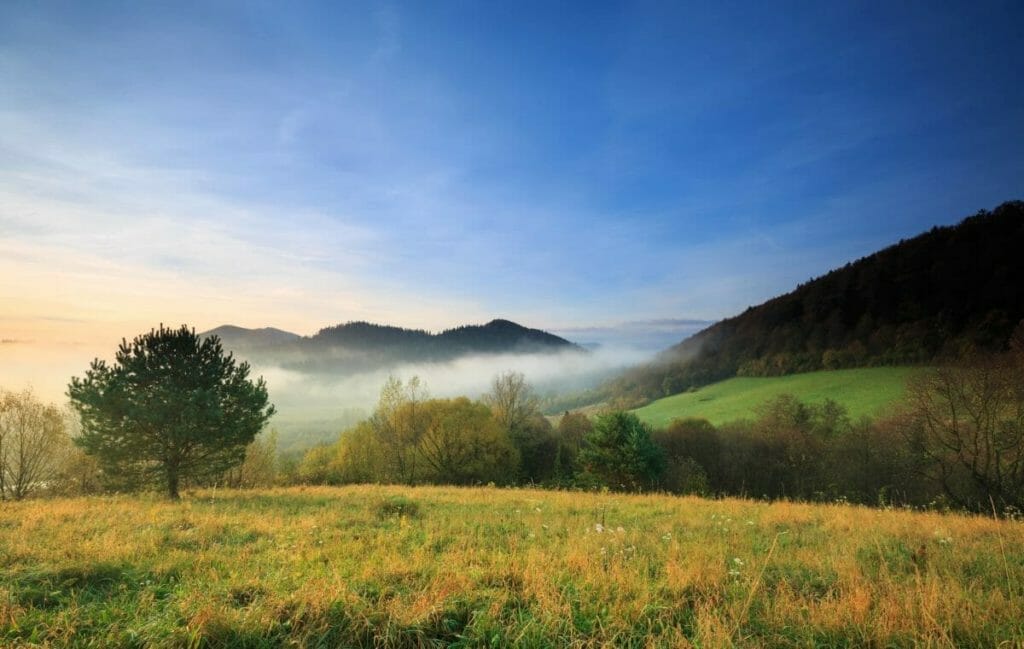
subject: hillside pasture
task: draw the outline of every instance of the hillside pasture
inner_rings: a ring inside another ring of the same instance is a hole
[[[767,378],[737,377],[706,386],[699,389],[660,399],[634,411],[642,420],[656,427],[664,426],[676,419],[693,417],[706,419],[716,425],[731,421],[754,418],[758,407],[773,398],[783,394],[790,394],[805,402],[818,403],[830,399],[844,405],[852,419],[879,415],[903,396],[907,379],[919,368],[907,367],[877,367],[814,372]]]

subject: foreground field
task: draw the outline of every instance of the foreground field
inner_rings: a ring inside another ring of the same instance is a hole
[[[530,646],[987,646],[1020,646],[1024,639],[1024,524],[978,518],[835,506],[497,489],[362,487],[198,493],[177,504],[128,496],[31,502],[0,505],[0,645],[159,646]]]
[[[815,403],[831,399],[845,406],[852,418],[877,415],[902,397],[907,379],[916,369],[908,367],[879,367],[815,372],[768,378],[738,377],[710,385],[695,391],[678,394],[655,401],[635,411],[641,419],[655,426],[663,426],[678,418],[695,417],[704,418],[716,425],[740,419],[754,418],[757,407],[769,400],[782,394],[791,394],[803,401]]]

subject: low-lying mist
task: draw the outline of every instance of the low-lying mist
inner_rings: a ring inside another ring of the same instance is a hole
[[[288,441],[289,446],[303,442],[314,443],[335,435],[343,428],[369,415],[375,406],[382,386],[389,375],[405,380],[417,375],[425,385],[430,396],[440,398],[463,396],[477,398],[489,391],[493,377],[507,371],[521,372],[540,396],[572,393],[589,389],[623,369],[649,359],[651,351],[625,347],[602,347],[586,353],[570,350],[555,353],[489,354],[466,356],[445,362],[407,363],[350,375],[300,372],[268,364],[253,364],[253,376],[264,376],[278,413],[272,423]]]
[[[635,366],[653,357],[659,348],[623,336],[621,340],[611,340],[584,353],[575,348],[557,352],[552,351],[470,355],[443,362],[407,362],[388,365],[368,371],[356,369],[360,363],[346,363],[341,353],[334,353],[331,364],[339,368],[336,373],[305,371],[284,367],[290,360],[285,356],[272,360],[236,353],[237,358],[251,362],[253,377],[263,376],[278,412],[270,426],[278,431],[280,450],[299,449],[334,438],[344,429],[367,417],[374,409],[382,386],[389,375],[405,380],[418,375],[432,397],[468,396],[475,399],[487,392],[494,377],[506,371],[520,371],[541,397],[569,396],[590,389],[627,368]],[[42,400],[63,404],[66,400],[65,392],[71,377],[84,375],[92,359],[98,357],[111,361],[116,345],[111,343],[67,343],[59,344],[10,340],[0,344],[0,388],[15,390],[32,388]]]

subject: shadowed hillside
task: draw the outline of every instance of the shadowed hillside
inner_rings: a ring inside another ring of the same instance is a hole
[[[633,369],[608,387],[609,393],[627,401],[653,399],[734,376],[775,376],[822,369],[926,363],[979,350],[1001,351],[1024,314],[1024,261],[1024,202],[1014,201],[965,219],[956,226],[935,228],[835,270],[734,317],[719,322],[662,353],[653,363]]]

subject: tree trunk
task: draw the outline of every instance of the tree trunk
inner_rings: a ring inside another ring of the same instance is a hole
[[[169,466],[167,468],[167,479],[168,495],[170,499],[175,501],[180,499],[179,490],[179,478],[177,466]]]

